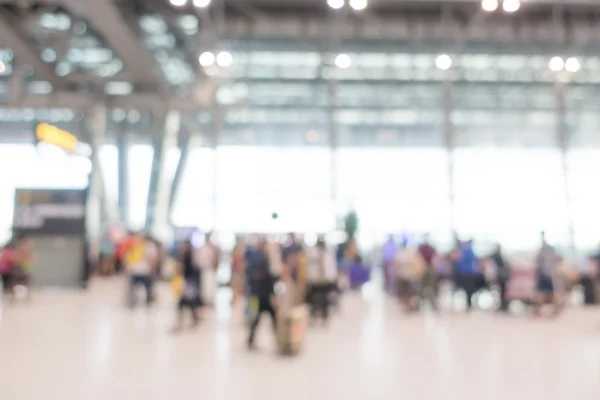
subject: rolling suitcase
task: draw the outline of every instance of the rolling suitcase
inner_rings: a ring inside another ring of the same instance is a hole
[[[305,305],[301,305],[282,312],[278,315],[277,332],[277,349],[279,354],[290,356],[296,355],[301,351],[305,335],[308,319],[308,311]]]

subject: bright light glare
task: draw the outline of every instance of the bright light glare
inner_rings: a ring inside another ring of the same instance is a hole
[[[170,0],[170,3],[174,6],[181,7],[186,5],[187,4],[187,0]]]
[[[444,70],[448,70],[451,66],[452,64],[452,60],[450,56],[445,54],[441,54],[443,55],[439,55],[436,59],[436,65],[439,69]]]
[[[206,51],[208,52],[203,52],[199,57],[199,62],[201,66],[206,67],[213,65],[215,61],[215,55],[211,52]]]
[[[211,0],[193,0],[193,5],[196,7],[200,8],[204,8],[208,6],[210,4]]]
[[[230,52],[223,51],[219,53],[218,54],[216,58],[217,64],[221,67],[227,67],[231,65],[233,61],[233,57]]]
[[[1,60],[0,63],[0,74],[4,73],[6,71],[6,67],[4,63]]]
[[[366,9],[368,5],[368,0],[350,0],[349,4],[352,9],[359,11]]]
[[[503,10],[510,13],[515,12],[520,9],[521,4],[520,0],[504,0],[503,3]]]
[[[350,56],[346,54],[338,54],[335,59],[335,65],[339,68],[345,69],[346,68],[350,67],[352,62]]]
[[[564,66],[567,71],[573,73],[579,71],[580,67],[580,64],[577,58],[573,57],[569,57],[566,61]]]
[[[564,70],[563,69],[565,65],[564,61],[562,57],[556,56],[550,60],[549,65],[549,69],[555,72],[560,72],[558,71]]]
[[[345,2],[345,0],[327,0],[327,4],[333,9],[340,9],[344,6]]]
[[[498,0],[482,0],[481,5],[482,9],[487,12],[491,12],[496,11],[499,5]]]

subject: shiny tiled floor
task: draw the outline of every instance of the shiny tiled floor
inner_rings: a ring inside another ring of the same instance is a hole
[[[600,398],[600,310],[571,309],[558,320],[537,320],[524,317],[503,317],[487,313],[405,316],[395,305],[373,291],[349,296],[344,300],[343,309],[327,329],[316,327],[309,332],[304,353],[297,358],[281,359],[273,354],[271,333],[265,319],[258,353],[248,353],[243,346],[245,331],[237,312],[230,314],[222,300],[199,329],[175,337],[166,332],[173,319],[172,301],[166,291],[155,309],[126,310],[122,307],[123,283],[115,281],[96,281],[90,291],[78,293],[52,292],[36,293],[31,305],[4,306],[0,328],[0,400],[159,399],[181,398],[278,400],[391,398],[410,399],[495,399],[596,400]]]

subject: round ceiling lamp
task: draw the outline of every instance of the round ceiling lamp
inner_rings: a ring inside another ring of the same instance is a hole
[[[498,0],[482,0],[481,3],[481,7],[483,11],[488,12],[492,12],[497,10],[499,5],[499,4]]]
[[[349,4],[351,8],[357,11],[361,11],[367,8],[368,4],[368,0],[350,0]]]
[[[450,56],[446,54],[441,54],[443,55],[439,55],[436,59],[436,67],[442,70],[447,70],[451,67],[452,63],[452,60]]]
[[[508,13],[512,13],[518,11],[520,8],[521,4],[520,0],[504,0],[503,3],[503,10]]]
[[[204,8],[209,6],[211,2],[211,0],[193,0],[193,5],[196,7],[200,8]]]
[[[564,67],[566,71],[573,73],[579,71],[580,67],[580,63],[576,57],[569,57],[565,62],[565,63]]]
[[[207,51],[202,53],[199,57],[199,61],[200,65],[204,67],[208,67],[214,64],[215,62],[215,55],[211,52]]]
[[[345,0],[327,0],[327,3],[330,8],[335,9],[341,9],[345,4]]]
[[[563,58],[559,56],[555,56],[554,58],[553,56],[549,62],[549,68],[551,71],[558,72],[562,71],[565,65]]]
[[[216,59],[217,65],[221,67],[229,67],[233,62],[233,57],[230,53],[226,51],[222,51],[217,54]]]
[[[335,59],[335,64],[338,68],[345,69],[350,67],[352,62],[350,56],[342,53],[343,54],[338,54]]]
[[[182,7],[186,5],[187,4],[187,0],[170,0],[171,5],[178,7]]]

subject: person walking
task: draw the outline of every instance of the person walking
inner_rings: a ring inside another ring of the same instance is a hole
[[[138,285],[144,286],[146,293],[146,304],[149,305],[154,302],[153,280],[152,276],[154,267],[158,257],[157,250],[153,242],[147,239],[142,232],[134,233],[125,255],[125,263],[130,279],[128,295],[128,303],[132,308],[135,304],[135,291]]]
[[[233,295],[232,296],[232,305],[235,305],[239,299],[243,297],[244,293],[245,280],[244,277],[245,272],[244,271],[246,265],[245,258],[246,246],[242,237],[239,235],[236,239],[236,243],[231,253],[231,287]]]
[[[325,326],[328,322],[329,318],[329,309],[330,303],[329,296],[334,287],[337,277],[337,272],[335,260],[335,254],[328,249],[324,240],[320,238],[312,250],[309,255],[308,276],[308,296],[311,312],[311,318],[313,323],[320,315]]]
[[[414,312],[419,310],[418,286],[424,271],[424,263],[418,251],[408,246],[408,241],[405,239],[397,252],[395,259],[395,268],[396,272],[398,289],[397,290],[400,302],[408,312]]]
[[[436,249],[430,244],[429,235],[425,233],[423,242],[418,246],[418,251],[424,263],[424,272],[421,281],[421,297],[428,300],[434,310],[437,310],[438,286],[438,281],[436,267],[435,262],[436,264],[437,253]]]
[[[509,312],[509,301],[507,295],[507,287],[511,276],[511,272],[510,267],[502,252],[501,244],[497,244],[496,248],[494,252],[490,258],[494,263],[496,267],[496,279],[499,287],[500,297],[500,304],[499,311],[504,312]]]
[[[269,259],[267,251],[267,243],[265,239],[260,245],[259,251],[255,256],[252,267],[248,271],[248,285],[250,297],[250,307],[252,314],[253,312],[247,344],[250,350],[255,349],[255,339],[256,331],[259,325],[262,314],[267,313],[271,318],[274,331],[276,331],[277,323],[277,317],[275,309],[275,293],[274,289],[275,281],[270,271]]]
[[[556,249],[547,242],[545,232],[541,232],[541,237],[542,245],[536,257],[536,285],[537,293],[535,314],[540,316],[542,307],[547,304],[553,305],[553,315],[557,316],[562,309],[562,306],[557,291],[560,281],[558,274],[558,265],[561,259]]]
[[[472,240],[460,243],[455,264],[456,270],[455,272],[457,287],[463,290],[466,295],[466,306],[468,312],[472,310],[472,298],[477,289],[479,277],[479,261],[473,249],[473,244]]]
[[[195,327],[199,324],[200,318],[198,314],[198,309],[201,305],[200,290],[200,272],[193,262],[193,247],[190,240],[187,240],[182,243],[182,248],[180,256],[180,261],[181,273],[183,280],[183,286],[177,309],[177,323],[173,330],[174,333],[180,332],[183,326],[184,310],[189,308],[192,318],[192,326]]]

